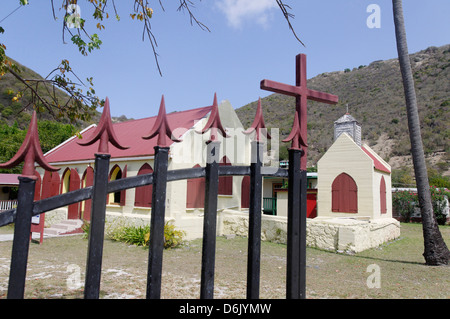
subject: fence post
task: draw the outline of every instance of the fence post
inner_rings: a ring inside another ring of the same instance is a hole
[[[300,242],[299,253],[299,299],[306,299],[306,231],[307,227],[306,223],[307,219],[307,170],[300,170],[300,209],[299,230],[300,234],[299,238]]]
[[[251,180],[250,189],[249,228],[248,251],[247,278],[247,299],[258,299],[260,290],[260,262],[261,240],[261,214],[262,180],[261,170],[263,151],[262,143],[258,141],[253,141],[251,146],[252,148],[252,156],[250,170],[250,176]]]
[[[147,299],[159,299],[161,291],[161,278],[164,242],[165,209],[168,162],[168,157],[169,147],[165,147],[155,146],[155,155],[153,179],[152,207],[151,216],[149,253],[148,262],[147,295]]]
[[[23,176],[18,176],[19,182],[18,203],[15,223],[10,272],[7,299],[24,299],[24,294],[27,266],[30,238],[30,233],[35,186],[36,180],[32,178]]]
[[[295,148],[289,148],[289,155],[288,200],[288,214],[287,237],[287,262],[286,295],[286,299],[298,299],[300,296],[299,286],[300,274],[300,227],[301,181],[300,160],[302,151]]]
[[[214,277],[216,242],[217,201],[219,176],[218,173],[220,146],[220,142],[216,141],[212,141],[207,144],[207,161],[205,169],[205,200],[204,217],[203,234],[202,257],[201,284],[200,299],[212,299],[214,294]]]
[[[88,252],[86,268],[86,272],[84,296],[87,299],[99,299],[102,260],[104,233],[105,217],[107,194],[108,174],[109,170],[110,154],[101,153],[99,154],[95,154],[95,166],[93,188],[92,192],[91,213],[91,220],[89,234]]]

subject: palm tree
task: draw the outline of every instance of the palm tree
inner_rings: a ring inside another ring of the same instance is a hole
[[[433,211],[427,171],[425,160],[421,135],[417,103],[411,66],[408,52],[406,35],[403,15],[402,0],[392,0],[396,39],[400,68],[402,76],[406,103],[407,114],[412,156],[422,219],[422,223],[424,238],[424,251],[423,255],[427,265],[448,265],[450,260],[450,253],[445,243],[439,230],[435,215]]]

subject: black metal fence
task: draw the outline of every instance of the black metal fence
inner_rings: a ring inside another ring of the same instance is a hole
[[[165,197],[166,182],[192,178],[205,178],[205,201],[200,298],[213,298],[214,282],[218,176],[237,176],[250,175],[250,195],[247,282],[247,297],[254,299],[259,297],[260,278],[261,217],[262,176],[289,177],[290,188],[288,205],[287,276],[286,298],[305,298],[305,262],[306,210],[301,208],[306,202],[306,198],[302,198],[301,194],[306,192],[306,172],[298,170],[291,164],[289,170],[279,169],[275,172],[262,167],[260,155],[251,166],[218,166],[219,141],[208,144],[208,162],[205,167],[175,170],[168,170],[168,147],[155,147],[155,169],[153,173],[108,182],[109,162],[110,158],[109,154],[96,154],[95,165],[94,185],[64,194],[33,202],[35,184],[35,180],[27,177],[19,177],[20,182],[17,208],[0,213],[0,226],[15,223],[8,292],[7,298],[23,298],[24,294],[31,222],[31,217],[51,210],[92,198],[92,210],[85,281],[85,298],[99,298],[106,203],[107,194],[130,188],[153,184],[151,224],[147,286],[147,298],[159,298],[161,289],[161,276],[164,234]],[[299,162],[300,151],[290,150],[290,158]],[[262,148],[259,142],[253,142],[252,146],[259,155]],[[296,190],[292,189],[291,185],[297,185]]]
[[[7,298],[24,298],[25,283],[30,237],[31,220],[33,216],[78,202],[91,199],[91,217],[84,291],[84,297],[90,299],[99,298],[107,194],[127,189],[153,184],[146,298],[160,298],[164,234],[164,227],[166,192],[166,184],[172,181],[195,178],[205,178],[205,194],[200,299],[213,299],[215,265],[217,206],[219,176],[250,176],[250,195],[247,272],[247,298],[254,299],[259,298],[260,276],[262,197],[262,182],[263,176],[287,177],[289,182],[288,197],[286,291],[286,298],[305,298],[306,242],[306,191],[307,185],[306,170],[300,170],[301,150],[293,148],[289,150],[289,170],[263,167],[262,162],[263,143],[258,140],[251,142],[252,160],[250,166],[219,166],[220,152],[220,141],[214,138],[207,142],[206,166],[187,169],[168,170],[168,160],[169,146],[155,146],[154,173],[135,176],[108,182],[110,155],[107,151],[107,142],[116,137],[107,130],[111,136],[104,140],[105,134],[101,134],[99,151],[95,156],[94,181],[92,186],[33,202],[36,181],[29,172],[19,177],[18,208],[0,213],[0,226],[15,223]],[[215,131],[211,128],[211,135],[221,128],[217,126]],[[167,123],[164,117],[158,121]],[[103,123],[98,129],[108,126]],[[25,156],[25,167],[28,161]],[[254,129],[260,128],[255,124]],[[30,160],[34,163],[35,157]]]

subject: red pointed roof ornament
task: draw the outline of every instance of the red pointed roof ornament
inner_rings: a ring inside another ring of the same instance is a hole
[[[205,126],[201,131],[202,135],[210,129],[211,129],[211,135],[210,140],[206,141],[208,143],[212,142],[217,140],[218,129],[220,131],[222,136],[226,138],[230,137],[226,132],[221,122],[218,107],[217,98],[217,94],[215,93],[212,107],[210,116],[209,117],[208,121]]]
[[[243,132],[245,134],[250,134],[254,131],[256,132],[255,139],[256,141],[260,142],[261,140],[260,136],[262,132],[266,137],[267,139],[271,139],[271,137],[267,130],[264,119],[263,115],[261,102],[261,98],[259,98],[257,106],[257,108],[255,116],[253,123],[249,129]]]
[[[98,149],[98,153],[108,154],[109,152],[108,142],[109,142],[119,149],[124,150],[130,147],[125,147],[120,144],[114,131],[113,126],[111,119],[109,101],[108,97],[106,97],[104,108],[98,125],[88,141],[84,142],[77,142],[79,145],[86,146],[90,145],[94,143],[98,140],[100,140]]]
[[[296,149],[301,149],[300,146],[307,147],[309,146],[305,143],[300,127],[299,112],[295,112],[294,122],[290,133],[288,137],[281,141],[286,142],[292,141],[291,148]]]
[[[170,141],[179,142],[182,141],[174,137],[171,129],[168,123],[166,113],[164,95],[162,95],[160,106],[157,118],[153,127],[148,135],[141,138],[146,139],[151,139],[158,135],[157,145],[161,147],[169,147],[171,143]]]
[[[13,158],[4,164],[0,164],[0,168],[11,168],[16,166],[23,161],[24,164],[21,176],[27,177],[32,179],[36,179],[35,172],[35,167],[34,165],[36,161],[40,166],[46,170],[51,171],[56,171],[60,168],[52,167],[46,160],[43,154],[40,144],[38,135],[37,122],[37,118],[36,111],[33,111],[33,113],[29,127],[24,141],[18,151],[13,157]]]

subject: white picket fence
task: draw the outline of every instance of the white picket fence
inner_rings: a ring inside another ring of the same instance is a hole
[[[17,207],[17,200],[0,200],[0,211],[9,210],[14,208]]]

